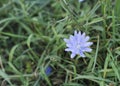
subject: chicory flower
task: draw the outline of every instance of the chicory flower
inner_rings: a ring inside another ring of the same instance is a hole
[[[88,36],[87,37],[85,33],[82,33],[79,31],[80,32],[74,31],[74,35],[70,35],[69,39],[64,39],[64,40],[66,43],[67,49],[66,47],[65,51],[71,51],[72,53],[71,54],[71,58],[73,58],[77,55],[80,55],[81,57],[85,57],[85,54],[83,53],[87,52],[91,52],[93,50],[89,47],[93,44],[93,42],[89,42],[87,41],[91,38]]]
[[[45,70],[45,74],[48,75],[50,75],[52,71],[52,69],[49,65]]]

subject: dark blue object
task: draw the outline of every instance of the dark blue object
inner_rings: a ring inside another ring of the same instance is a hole
[[[45,71],[45,72],[46,75],[50,75],[52,71],[52,68],[49,66],[48,66]]]

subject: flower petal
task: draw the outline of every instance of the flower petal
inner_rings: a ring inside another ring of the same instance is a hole
[[[75,35],[77,35],[77,31],[75,29],[74,34]]]
[[[94,43],[92,42],[87,42],[82,46],[87,47],[88,47],[92,45]]]
[[[70,48],[66,48],[65,51],[71,51],[71,49]]]
[[[72,53],[71,56],[71,58],[74,58],[76,54],[74,53]]]
[[[91,52],[93,50],[90,48],[85,48],[81,51],[86,52]]]
[[[84,53],[80,51],[79,54],[81,57],[85,57]]]
[[[88,36],[86,36],[84,40],[85,42],[89,40],[91,38]]]
[[[67,43],[69,43],[69,39],[65,39],[63,40]]]

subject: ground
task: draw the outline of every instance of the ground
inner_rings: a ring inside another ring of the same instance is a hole
[[[120,34],[120,26],[119,28],[120,22],[120,0],[81,0],[83,1],[77,0],[1,0],[0,3],[0,69],[0,85],[3,86],[119,86],[120,84]],[[64,38],[68,39],[72,35],[74,34],[74,31],[80,31],[90,37],[89,41],[94,43],[90,47],[93,51],[84,53],[85,57],[78,55],[71,59],[71,52],[66,52],[65,50],[67,47]]]

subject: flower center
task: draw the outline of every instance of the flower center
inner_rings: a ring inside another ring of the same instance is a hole
[[[79,43],[77,46],[77,49],[81,49],[79,48],[81,47]]]

